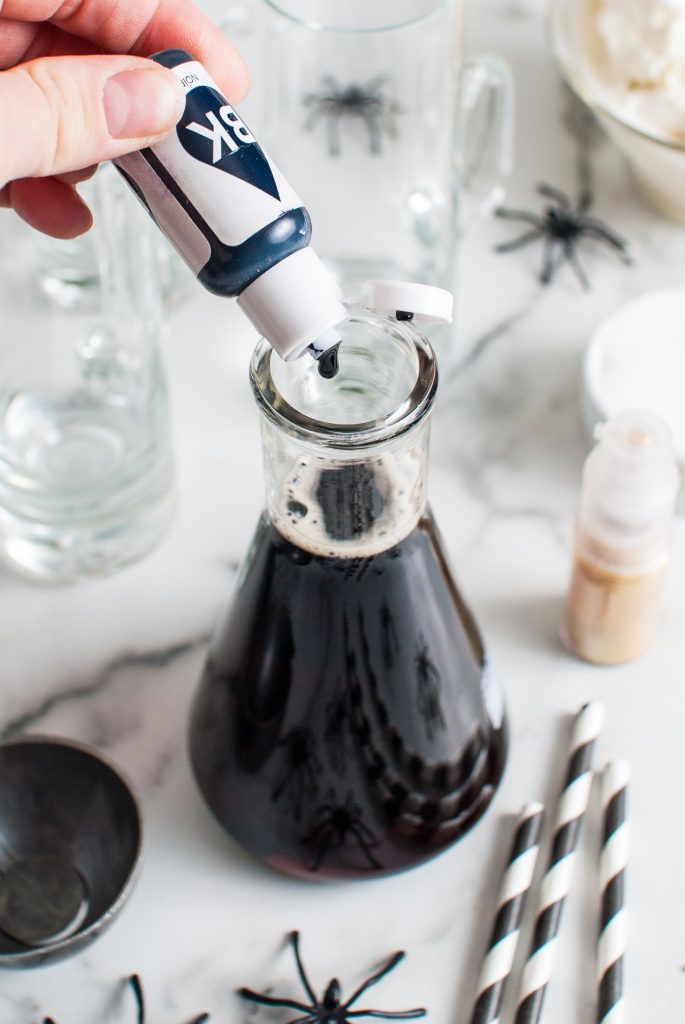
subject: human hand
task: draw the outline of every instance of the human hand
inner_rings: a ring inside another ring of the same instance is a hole
[[[216,27],[187,0],[0,0],[0,206],[11,207],[28,223],[58,238],[72,238],[86,231],[92,223],[91,213],[73,186],[91,175],[99,162],[154,143],[173,127],[183,111],[183,91],[174,73],[143,57],[164,48],[185,48],[204,64],[232,102],[240,101],[247,90],[249,78],[241,56]]]

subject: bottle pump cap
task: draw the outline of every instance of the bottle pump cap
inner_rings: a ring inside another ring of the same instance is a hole
[[[237,302],[261,335],[265,337],[277,353],[285,360],[298,357],[308,346],[313,344],[332,327],[347,316],[348,312],[343,302],[343,294],[336,282],[312,249],[304,248],[284,259],[262,274],[239,295]],[[339,338],[332,333],[320,347],[322,351],[338,342]]]
[[[585,535],[593,537],[622,565],[646,563],[663,556],[668,546],[678,487],[678,473],[670,428],[660,417],[645,411],[634,410],[621,412],[596,428],[597,444],[588,458],[584,470],[580,517],[580,527]]]

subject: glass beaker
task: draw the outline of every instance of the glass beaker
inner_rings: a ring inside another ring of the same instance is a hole
[[[413,325],[363,310],[341,323],[340,372],[332,381],[323,381],[311,359],[283,363],[262,340],[252,360],[251,381],[261,413],[267,501],[241,573],[228,619],[216,634],[191,714],[190,757],[202,793],[218,820],[245,847],[281,871],[309,879],[373,876],[404,869],[428,859],[461,837],[487,808],[502,774],[506,753],[506,730],[502,700],[478,628],[454,581],[426,497],[429,416],[438,380],[432,348]]]
[[[97,174],[95,182],[100,291],[100,315],[62,311],[50,303],[37,303],[31,271],[34,256],[31,237],[19,242],[0,282],[3,330],[0,342],[0,553],[14,566],[40,579],[64,582],[113,571],[141,557],[159,540],[171,519],[174,477],[167,390],[158,347],[164,320],[156,254],[157,232],[114,171],[111,177]]]
[[[493,57],[463,59],[464,0],[268,0],[234,7],[223,27],[234,38],[255,70],[249,116],[280,168],[305,201],[314,225],[313,246],[339,279],[345,294],[358,295],[360,284],[368,278],[405,279],[452,288],[460,197],[472,195],[469,206],[490,208],[499,201],[512,158],[513,85],[505,64]]]

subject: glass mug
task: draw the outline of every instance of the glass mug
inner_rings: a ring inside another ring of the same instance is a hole
[[[35,290],[35,237],[17,233],[12,262],[6,262],[0,284],[3,331],[0,340],[0,554],[15,567],[36,578],[60,582],[111,572],[141,557],[163,536],[173,510],[174,476],[167,391],[158,344],[165,325],[155,229],[113,167],[97,173],[93,190],[99,263],[98,314],[61,310],[51,303],[37,301]]]
[[[108,240],[101,236],[101,222],[98,217],[88,232],[74,239],[57,239],[37,232],[35,239],[35,270],[38,285],[44,294],[60,308],[97,311],[101,300],[101,253]],[[170,245],[160,231],[152,232],[154,258],[158,263],[153,272],[160,285],[165,303],[170,309],[184,301],[194,287],[194,278],[180,257]],[[101,200],[103,189],[116,189],[116,185],[111,184],[115,172],[109,164],[102,164],[94,177],[79,185],[78,191],[90,206],[95,206]],[[131,218],[134,232],[140,229],[140,217],[134,204],[126,203],[121,210],[122,216]]]
[[[337,325],[342,340],[339,374],[329,382],[321,379],[311,358],[282,362],[262,339],[250,367],[252,386],[261,414],[267,504],[244,562],[231,609],[216,634],[193,706],[190,725],[191,760],[199,787],[216,818],[244,847],[280,871],[310,880],[374,877],[419,865],[460,839],[485,812],[500,781],[506,759],[507,731],[503,702],[479,629],[451,574],[441,538],[427,502],[427,463],[430,414],[437,386],[437,368],[432,349],[413,323],[361,310]]]
[[[346,294],[356,295],[362,282],[370,278],[413,280],[452,288],[460,193],[477,208],[488,210],[500,199],[512,156],[513,84],[505,64],[493,57],[463,60],[463,0],[308,0],[264,0],[255,7],[235,8],[222,27],[235,40],[253,69],[253,87],[244,109],[253,118],[268,149],[313,216],[313,247],[335,272]]]

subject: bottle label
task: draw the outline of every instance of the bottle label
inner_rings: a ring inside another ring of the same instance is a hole
[[[173,69],[190,97],[176,129],[176,135],[184,150],[194,159],[256,187],[279,202],[281,198],[272,167],[250,131],[234,109],[224,99],[202,65],[197,62],[189,62]]]
[[[303,205],[283,176],[260,147],[249,129],[224,97],[204,67],[197,61],[189,60],[173,68],[186,93],[186,106],[176,129],[152,148],[116,159],[117,166],[194,272],[198,275],[218,244],[234,249],[288,212],[299,210]],[[296,248],[307,242],[303,238]]]
[[[196,224],[183,205],[151,166],[141,152],[137,151],[118,158],[114,161],[118,169],[159,227],[179,253],[196,277],[212,257],[212,247],[205,231]]]
[[[152,152],[201,216],[205,218],[221,242],[235,247],[285,212],[301,206],[301,202],[284,178],[264,153],[243,121],[227,102],[206,70],[199,62],[190,61],[172,68],[186,91],[186,107],[176,129],[152,148]]]

